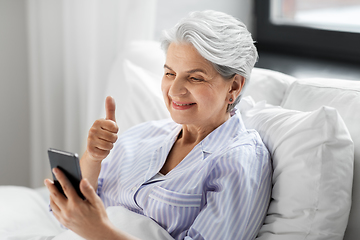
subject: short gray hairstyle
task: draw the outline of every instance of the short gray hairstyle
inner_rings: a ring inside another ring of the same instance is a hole
[[[211,10],[197,11],[189,13],[189,15],[181,20],[171,29],[163,31],[162,41],[161,43],[162,49],[166,52],[172,42],[177,43],[190,43],[196,48],[200,55],[213,64],[214,68],[223,78],[228,79],[232,78],[237,74],[245,78],[245,83],[241,92],[234,103],[228,105],[227,111],[231,111],[240,100],[244,89],[250,78],[251,72],[258,58],[258,54],[251,35],[244,24],[239,20],[227,14]]]

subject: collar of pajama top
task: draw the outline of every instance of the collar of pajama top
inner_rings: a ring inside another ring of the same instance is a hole
[[[108,158],[103,161],[102,168],[99,178],[99,187],[98,192],[106,207],[120,205],[133,211],[147,216],[153,219],[176,239],[181,239],[192,233],[202,239],[215,229],[211,225],[204,222],[222,220],[234,218],[226,215],[233,214],[238,215],[238,220],[234,220],[236,229],[230,230],[231,223],[224,229],[223,224],[217,224],[216,236],[221,235],[223,240],[224,234],[230,238],[249,235],[247,239],[253,238],[265,214],[270,195],[271,175],[268,152],[255,131],[246,130],[238,112],[227,121],[212,132],[198,144],[192,150],[174,169],[164,176],[156,175],[162,167],[182,127],[171,120],[163,120],[143,123],[127,131],[120,137]],[[200,215],[204,215],[203,222],[196,222]],[[241,203],[247,209],[236,207]],[[254,227],[247,226],[252,220]],[[225,229],[227,233],[221,234]],[[255,216],[250,216],[256,212]]]

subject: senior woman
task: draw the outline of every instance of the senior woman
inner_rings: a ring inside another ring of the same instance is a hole
[[[171,119],[143,123],[128,130],[117,139],[118,128],[116,124],[114,100],[109,96],[106,100],[106,118],[97,120],[89,131],[87,148],[81,160],[81,168],[84,179],[80,185],[81,189],[87,200],[80,200],[59,169],[53,169],[64,189],[67,199],[60,194],[49,179],[45,181],[50,191],[51,205],[55,217],[65,226],[87,239],[133,239],[129,235],[116,229],[107,218],[105,207],[120,205],[153,219],[176,239],[254,239],[263,222],[269,202],[271,189],[271,166],[269,154],[256,131],[245,129],[239,113],[234,107],[239,101],[243,90],[250,77],[250,73],[257,59],[257,52],[250,34],[243,23],[226,14],[214,11],[192,12],[173,28],[165,32],[162,46],[166,53],[166,59],[161,87],[166,106],[171,115]]]

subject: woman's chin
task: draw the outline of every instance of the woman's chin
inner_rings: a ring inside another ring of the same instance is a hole
[[[194,120],[194,116],[190,115],[190,114],[187,116],[183,114],[175,113],[171,112],[170,114],[172,119],[173,119],[173,121],[179,124],[189,124]]]

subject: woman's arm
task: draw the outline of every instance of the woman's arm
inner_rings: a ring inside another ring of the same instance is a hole
[[[102,119],[96,120],[90,129],[87,140],[87,147],[85,152],[80,161],[80,165],[82,173],[83,178],[87,178],[90,183],[94,189],[97,189],[97,182],[98,178],[101,168],[101,164],[102,160],[106,158],[113,146],[117,139],[118,127],[116,123],[115,112],[115,102],[112,97],[108,96],[105,103],[106,114],[106,118]]]
[[[91,154],[90,156],[87,150],[86,150],[84,154],[80,160],[80,166],[82,174],[82,177],[87,179],[91,185],[94,189],[97,189],[98,183],[98,177],[100,173],[101,167],[101,161],[96,161],[92,160]]]

